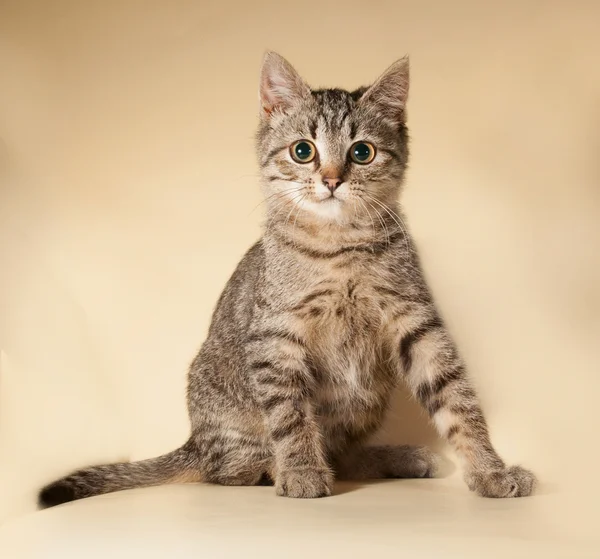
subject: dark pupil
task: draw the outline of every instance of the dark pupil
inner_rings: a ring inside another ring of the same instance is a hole
[[[306,142],[301,142],[296,145],[295,149],[295,153],[298,159],[303,160],[309,159],[312,155],[312,149],[311,145]]]
[[[371,154],[371,149],[366,143],[360,143],[354,146],[354,155],[356,160],[361,161],[367,161]]]

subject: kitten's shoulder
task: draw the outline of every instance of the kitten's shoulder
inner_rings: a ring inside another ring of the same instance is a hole
[[[253,269],[259,269],[264,266],[265,256],[263,243],[263,239],[258,239],[248,250],[240,262],[240,266],[243,265],[249,267]]]
[[[236,330],[241,326],[247,325],[251,317],[255,299],[261,290],[261,286],[265,259],[262,241],[258,240],[244,255],[233,272],[219,298],[213,315],[209,335]]]
[[[265,258],[262,239],[253,244],[247,251],[239,262],[229,281],[230,284],[251,284],[258,280],[261,275],[264,268]]]

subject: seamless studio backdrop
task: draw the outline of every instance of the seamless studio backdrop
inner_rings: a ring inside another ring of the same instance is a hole
[[[507,461],[532,467],[542,481],[536,500],[560,493],[580,506],[577,531],[593,521],[582,500],[597,490],[600,309],[600,63],[600,6],[597,2],[511,1],[495,4],[472,1],[336,1],[314,4],[271,2],[101,2],[2,0],[0,9],[0,512],[3,520],[34,510],[38,487],[74,468],[100,462],[150,457],[175,448],[187,438],[188,426],[184,397],[186,369],[205,336],[215,301],[241,256],[259,235],[262,212],[253,141],[257,115],[258,68],[265,48],[278,50],[315,86],[355,87],[371,81],[394,60],[409,52],[413,74],[408,112],[412,139],[412,157],[403,200],[429,281],[477,385],[496,445]],[[401,390],[380,440],[427,443],[446,452],[418,408]]]

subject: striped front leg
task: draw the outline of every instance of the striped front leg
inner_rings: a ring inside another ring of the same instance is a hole
[[[450,442],[463,463],[465,480],[471,490],[484,497],[516,497],[530,495],[536,480],[531,472],[517,466],[507,468],[493,447],[489,437],[487,425],[475,392],[467,376],[464,363],[435,309],[426,307],[413,314],[410,324],[404,324],[399,327],[400,336],[397,349],[403,376],[415,397],[428,412],[440,434]]]
[[[315,498],[330,495],[333,482],[332,472],[326,460],[322,438],[310,401],[314,385],[314,379],[309,366],[305,347],[301,338],[289,332],[278,330],[259,330],[251,335],[249,363],[256,398],[262,410],[275,455],[275,486],[278,495],[299,498]]]

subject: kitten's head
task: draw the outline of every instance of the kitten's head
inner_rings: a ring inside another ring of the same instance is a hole
[[[370,86],[351,92],[339,89],[312,90],[286,60],[277,54],[270,52],[265,55],[260,78],[260,125],[258,135],[258,151],[261,169],[261,176],[270,219],[290,218],[296,221],[357,227],[361,224],[371,223],[387,213],[383,206],[394,206],[407,164],[408,152],[408,136],[405,121],[405,106],[408,92],[409,76],[408,57],[398,60]]]

